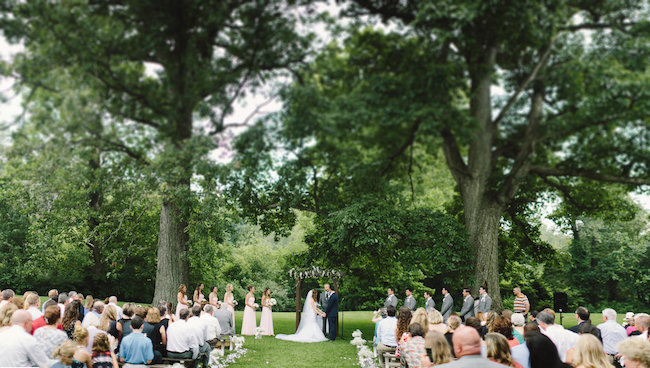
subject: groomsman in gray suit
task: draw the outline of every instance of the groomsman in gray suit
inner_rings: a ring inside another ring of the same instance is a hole
[[[324,284],[324,292],[321,293],[319,299],[319,303],[321,306],[321,310],[326,310],[328,306],[331,293],[330,285],[328,284]],[[327,319],[323,317],[323,324],[322,328],[323,334],[327,334]]]
[[[427,313],[434,309],[435,309],[435,302],[432,298],[432,295],[430,291],[425,291],[424,293],[424,297],[426,301],[425,304],[425,309]]]
[[[453,298],[449,293],[446,288],[442,288],[442,293],[444,296],[441,308],[441,314],[443,315],[443,319],[445,323],[446,323],[449,316],[452,312],[454,303]]]
[[[466,288],[464,288],[462,293],[463,293],[464,300],[463,305],[460,312],[460,316],[464,322],[468,317],[474,317],[474,300],[471,295],[470,289]]]
[[[417,305],[415,298],[413,297],[411,288],[407,288],[405,292],[406,296],[404,303],[404,305],[410,308],[412,310],[410,311],[415,311],[416,307],[416,303]]]
[[[390,286],[387,290],[388,295],[386,299],[384,304],[384,308],[388,308],[389,305],[391,305],[396,308],[397,308],[398,301],[396,296],[394,294],[394,289]]]
[[[491,310],[492,299],[491,298],[487,293],[486,287],[480,286],[479,291],[480,295],[478,305],[476,310],[477,314],[479,312],[486,313]]]

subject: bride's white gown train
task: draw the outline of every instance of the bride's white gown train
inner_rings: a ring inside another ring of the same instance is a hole
[[[328,340],[322,332],[322,326],[317,325],[316,317],[316,313],[312,306],[312,291],[310,291],[307,296],[303,310],[300,323],[295,334],[288,335],[284,334],[280,334],[276,335],[276,338],[284,340],[309,343],[326,341]]]

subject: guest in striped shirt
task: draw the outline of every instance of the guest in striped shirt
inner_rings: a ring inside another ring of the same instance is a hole
[[[520,313],[526,315],[530,308],[530,304],[526,295],[522,293],[520,288],[518,286],[513,288],[513,294],[515,295],[514,304],[513,308],[515,313]]]

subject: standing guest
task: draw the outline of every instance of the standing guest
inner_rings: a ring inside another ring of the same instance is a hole
[[[93,308],[94,300],[92,296],[93,295],[87,295],[84,304],[84,316],[86,316]]]
[[[440,312],[442,313],[443,319],[444,322],[447,323],[449,317],[452,312],[454,303],[453,298],[449,293],[447,289],[443,287],[441,293],[444,295],[443,300]]]
[[[503,365],[493,362],[481,356],[481,340],[476,330],[470,327],[460,326],[454,334],[453,339],[454,352],[458,360],[437,366],[435,367],[463,368],[467,367],[480,368],[503,368]]]
[[[58,301],[58,294],[59,296],[58,290],[54,289],[51,289],[48,293],[48,297],[49,299],[42,304],[42,309],[40,310],[44,313],[46,308],[52,305],[57,305]]]
[[[48,359],[36,338],[30,334],[32,322],[31,314],[27,311],[17,309],[12,315],[10,323],[11,327],[4,329],[0,332],[0,366],[11,367],[32,367],[37,366],[41,368],[48,368],[56,362]]]
[[[420,323],[414,322],[416,323],[411,323],[408,330],[409,338],[404,341],[401,350],[404,358],[409,368],[418,368],[422,367],[421,358],[426,355],[425,342],[424,334],[425,336],[426,331]]]
[[[479,289],[479,302],[476,311],[482,313],[486,313],[491,310],[492,301],[491,297],[487,294],[487,290],[486,287],[482,286]]]
[[[110,305],[106,305],[100,317],[98,328],[106,332],[114,338],[113,345],[120,337],[119,331],[117,328],[117,315],[116,310],[114,306],[109,304]]]
[[[467,318],[469,317],[473,317],[474,315],[474,300],[471,295],[470,289],[468,288],[464,288],[462,292],[464,299],[464,301],[460,312],[460,316],[463,321]]]
[[[448,329],[446,324],[444,324],[443,318],[441,313],[435,309],[434,309],[428,313],[429,331],[434,331],[438,332],[442,334],[446,333]]]
[[[583,323],[590,323],[590,313],[587,308],[581,306],[576,309],[575,314],[577,322],[579,322],[574,326],[567,329],[577,334],[580,327]]]
[[[642,338],[633,338],[631,339],[627,339],[618,343],[616,348],[620,353],[625,363],[625,367],[636,368],[650,368],[650,341]]]
[[[438,365],[448,363],[453,360],[449,344],[443,334],[434,331],[427,333],[425,340],[425,345],[427,352],[428,357],[430,362],[434,365]],[[426,360],[424,365],[426,366]]]
[[[89,312],[85,314],[82,324],[83,327],[87,328],[91,325],[98,326],[101,315],[104,309],[104,303],[100,301],[97,301],[92,304],[92,307]]]
[[[217,303],[219,300],[217,292],[218,292],[217,286],[212,286],[210,290],[212,290],[211,291],[208,298],[209,304],[210,304],[216,307]]]
[[[428,290],[424,292],[425,304],[425,309],[427,313],[428,313],[435,309],[435,302],[432,297],[432,293]]]
[[[232,313],[225,308],[222,308],[219,301],[217,307],[213,312],[214,317],[218,320],[221,328],[221,335],[226,335],[230,336],[235,334],[235,330],[232,319]]]
[[[242,323],[241,334],[244,335],[255,335],[257,326],[255,310],[257,309],[255,301],[254,293],[255,289],[251,284],[248,287],[249,292],[247,294],[245,298],[245,306],[243,319]]]
[[[527,345],[530,355],[530,368],[571,368],[571,365],[565,363],[560,360],[558,351],[555,345],[547,336],[540,333],[531,332],[530,334],[525,335]]]
[[[118,300],[116,296],[110,296],[108,305],[112,305],[115,309],[116,310],[116,314],[117,320],[120,320],[122,317],[122,308],[117,304],[118,302]]]
[[[162,362],[162,357],[164,356],[166,340],[166,329],[169,320],[163,321],[160,309],[155,307],[150,309],[146,316],[146,322],[154,327],[146,335],[152,342],[154,353],[153,363],[157,364]]]
[[[575,346],[575,345],[579,336],[563,328],[563,326],[554,324],[554,316],[547,312],[540,312],[537,316],[537,320],[539,324],[541,333],[549,337],[556,347],[560,358],[562,362],[566,362],[566,355],[568,350]]]
[[[273,322],[272,311],[272,307],[269,303],[271,298],[270,289],[266,288],[261,299],[262,311],[260,323],[260,327],[264,330],[261,335],[273,336],[274,334]]]
[[[89,339],[89,335],[87,329],[80,326],[74,330],[73,340],[76,345],[76,349],[74,354],[72,368],[88,368],[92,367],[92,356],[87,350],[86,346],[88,345]]]
[[[509,343],[504,336],[499,333],[491,332],[485,336],[485,340],[487,348],[487,358],[492,361],[498,363],[511,367],[518,368],[523,368],[522,365],[513,360],[510,349]]]
[[[194,291],[193,296],[193,302],[196,303],[201,304],[204,300],[205,302],[205,297],[203,293],[204,285],[203,283],[199,283]]]
[[[234,308],[236,304],[233,293],[234,288],[232,284],[227,284],[226,288],[226,292],[224,296],[224,302],[222,303],[222,307],[225,306],[226,310],[230,311],[232,316],[232,324],[233,332],[235,329],[235,313]]]
[[[219,320],[213,316],[213,314],[215,307],[210,304],[206,304],[203,309],[203,313],[201,313],[200,318],[206,327],[206,340],[211,347],[218,341],[218,338],[221,334],[221,328]]]
[[[404,303],[405,306],[410,307],[411,311],[415,311],[416,309],[416,303],[417,305],[415,298],[413,297],[411,288],[407,288],[405,292],[406,297]]]
[[[75,330],[79,327],[81,327],[81,323],[78,318],[79,316],[79,308],[80,303],[77,301],[70,301],[66,307],[64,316],[62,321],[62,325],[63,331],[67,333],[68,338],[72,340]]]
[[[519,345],[519,341],[513,337],[513,328],[511,322],[502,316],[497,316],[495,322],[493,323],[489,332],[494,333],[498,333],[504,336],[507,340],[509,347],[513,347]]]
[[[395,333],[397,325],[396,310],[394,306],[391,305],[386,308],[387,313],[387,317],[378,322],[377,331],[377,352],[380,357],[382,357],[384,353],[388,352],[390,353],[394,352],[397,346],[396,333]],[[384,363],[384,359],[380,359],[380,365]]]
[[[526,295],[522,293],[520,287],[517,286],[513,288],[513,293],[515,296],[514,304],[514,308],[513,308],[515,313],[522,313],[525,317],[530,309],[530,304]]]
[[[46,325],[34,332],[34,336],[39,342],[47,357],[51,356],[55,349],[68,339],[66,333],[56,327],[61,322],[60,314],[60,310],[57,305],[50,305],[45,311],[44,318]]]
[[[140,316],[134,316],[131,321],[132,333],[123,339],[120,345],[119,355],[120,361],[129,364],[139,365],[144,364],[150,364],[154,357],[152,341],[142,334],[143,320]]]
[[[394,294],[394,290],[392,287],[388,287],[387,290],[387,297],[384,304],[384,308],[388,308],[388,305],[393,305],[397,310],[397,306],[398,302],[397,298]]]
[[[186,359],[190,358],[195,359],[199,356],[199,341],[195,339],[195,335],[187,328],[187,320],[190,314],[189,309],[183,309],[180,313],[178,320],[170,325],[167,330],[167,357],[178,359]]]
[[[189,308],[190,305],[186,294],[187,292],[187,287],[183,284],[181,284],[178,289],[177,296],[176,315],[177,319],[180,315],[181,310]]]
[[[590,334],[582,334],[578,339],[573,357],[568,363],[577,368],[611,368],[611,366],[607,359],[603,349],[603,346],[599,340],[594,336]]]
[[[116,356],[112,351],[110,343],[107,335],[103,334],[98,334],[95,338],[93,342],[91,360],[92,358],[92,368],[119,368],[118,362]]]
[[[2,299],[0,302],[0,308],[9,303],[12,303],[14,299],[15,295],[14,291],[10,289],[6,289],[2,291]]]
[[[511,321],[513,325],[513,336],[518,340],[521,345],[525,342],[524,337],[524,332],[525,318],[522,314],[518,313],[514,313],[511,317]]]
[[[25,296],[24,307],[32,316],[32,320],[35,320],[42,316],[43,314],[40,309],[40,297],[36,293],[30,292]]]
[[[66,341],[56,348],[53,353],[53,357],[60,359],[50,368],[69,368],[73,364],[74,360],[74,354],[76,350],[76,345],[71,341],[66,339]]]
[[[614,364],[615,357],[618,353],[616,346],[619,342],[627,338],[627,334],[624,328],[616,322],[617,315],[616,311],[610,308],[602,310],[602,314],[604,322],[597,326],[601,333],[604,350],[608,357],[610,363]]]

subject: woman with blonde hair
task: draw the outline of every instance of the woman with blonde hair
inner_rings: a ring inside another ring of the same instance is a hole
[[[232,313],[232,326],[233,330],[237,330],[235,328],[235,313],[234,308],[236,304],[233,293],[234,288],[232,284],[231,285],[230,283],[226,285],[226,291],[224,295],[224,300],[222,306],[225,306],[226,309]]]
[[[86,328],[80,326],[75,329],[73,336],[73,340],[76,345],[75,351],[73,357],[73,361],[71,365],[72,368],[90,368],[93,366],[91,354],[87,351],[86,347],[88,344],[89,334]]]
[[[92,295],[87,295],[85,299],[84,306],[84,315],[90,312],[93,308],[93,306],[94,300]]]
[[[610,368],[612,367],[605,355],[602,343],[594,336],[590,334],[583,334],[578,338],[571,361],[567,360],[567,362],[578,368]]]
[[[117,312],[115,307],[111,305],[106,305],[100,317],[99,322],[98,328],[106,332],[112,336],[117,339],[119,338],[119,332],[117,328]]]
[[[107,334],[99,334],[95,336],[92,347],[92,368],[119,368],[118,362],[116,357],[112,350]]]
[[[444,364],[452,361],[453,357],[451,351],[450,346],[445,337],[442,333],[435,331],[430,331],[427,335],[425,341],[426,350],[430,360],[434,365]]]
[[[444,324],[444,320],[442,314],[438,310],[434,309],[428,312],[428,320],[429,324],[428,328],[429,332],[434,331],[438,332],[442,334],[446,333],[448,329],[447,325]]]
[[[58,362],[51,366],[51,368],[66,368],[70,367],[73,363],[74,359],[74,355],[76,351],[76,345],[73,341],[67,340],[62,344],[55,349],[53,353],[53,357],[58,359]]]
[[[7,303],[1,308],[0,309],[0,331],[5,328],[11,326],[10,322],[14,312],[19,309],[18,308],[15,304],[11,303]]]
[[[426,337],[426,335],[428,331],[428,326],[429,324],[427,314],[424,308],[418,308],[413,314],[411,320],[409,324],[411,325],[415,323],[419,323],[424,329],[424,333],[423,337]]]
[[[485,335],[485,340],[487,347],[487,358],[497,363],[516,368],[523,368],[520,364],[514,361],[511,355],[510,348],[508,341],[501,333],[491,332]],[[501,318],[505,318],[500,316]]]

